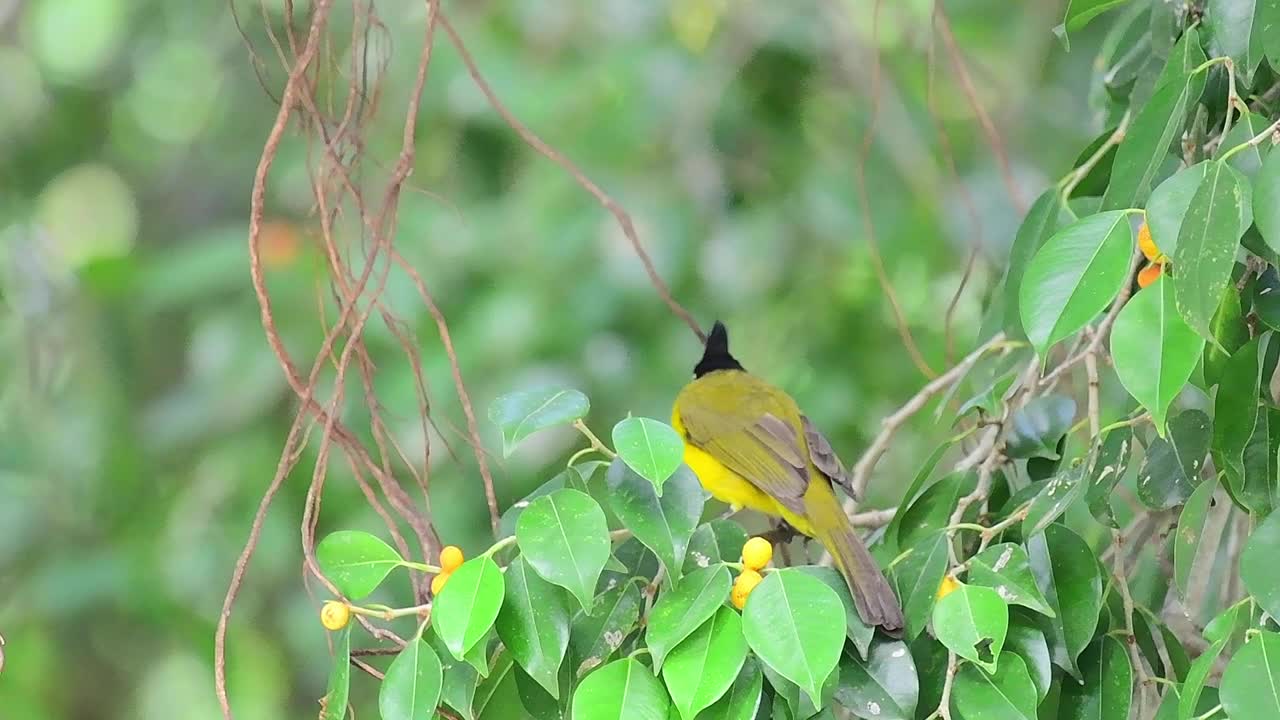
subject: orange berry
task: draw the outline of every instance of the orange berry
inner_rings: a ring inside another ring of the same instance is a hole
[[[1138,244],[1145,257],[1150,261],[1154,263],[1162,262],[1166,258],[1153,241],[1148,224],[1145,222],[1139,227],[1138,238]]]
[[[348,623],[351,615],[349,607],[344,603],[337,601],[326,601],[322,607],[320,615],[322,625],[327,629],[333,631],[342,630]]]
[[[939,600],[960,587],[960,583],[951,576],[947,575],[943,579],[940,584],[935,598]]]
[[[740,611],[744,609],[749,591],[735,585],[731,592],[731,604]]]
[[[742,558],[744,566],[751,570],[758,570],[766,566],[771,560],[773,552],[773,547],[771,543],[762,537],[753,537],[746,542],[742,551]]]
[[[440,556],[440,565],[444,573],[450,573],[458,568],[464,561],[464,555],[460,548],[450,545],[442,549]]]
[[[1137,279],[1140,288],[1145,288],[1154,283],[1160,277],[1163,268],[1162,264],[1151,263],[1145,266],[1139,273]]]
[[[740,575],[735,580],[731,594],[731,600],[735,607],[741,610],[745,605],[748,596],[752,591],[763,579],[758,571],[751,569],[744,569]]]
[[[451,573],[447,572],[442,572],[434,577],[431,584],[431,590],[433,595],[437,595],[441,592]]]

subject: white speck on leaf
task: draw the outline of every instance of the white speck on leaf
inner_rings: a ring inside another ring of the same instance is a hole
[[[604,639],[606,644],[611,650],[615,650],[622,645],[624,634],[619,630],[614,631],[606,631],[604,634]]]
[[[1007,586],[1001,585],[995,589],[1000,597],[1007,602],[1012,602],[1017,599],[1017,594],[1009,590]]]
[[[993,566],[993,570],[997,572],[1001,571],[1010,561],[1012,558],[1014,550],[1014,546],[1010,545],[1001,555]]]
[[[878,715],[882,712],[879,704],[873,701],[868,701],[867,706],[867,710],[870,714],[874,715]]]
[[[710,559],[709,557],[699,552],[696,551],[692,554],[697,565],[701,568],[709,567]]]
[[[902,647],[898,647],[891,655],[891,657],[896,658],[900,658],[906,655],[906,649]]]

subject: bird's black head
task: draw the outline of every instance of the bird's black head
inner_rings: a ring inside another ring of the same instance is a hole
[[[729,352],[727,331],[725,327],[720,321],[716,321],[707,339],[703,356],[694,368],[694,378],[699,378],[708,373],[719,370],[744,370],[742,366]]]

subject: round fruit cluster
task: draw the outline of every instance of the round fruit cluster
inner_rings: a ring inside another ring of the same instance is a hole
[[[771,560],[773,552],[773,545],[762,537],[753,537],[745,543],[742,552],[743,571],[736,577],[731,594],[731,601],[735,607],[741,610],[745,605],[748,595],[762,580],[760,572]]]

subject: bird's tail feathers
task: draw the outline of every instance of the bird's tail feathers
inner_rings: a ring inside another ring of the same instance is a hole
[[[892,588],[854,529],[832,489],[823,483],[813,482],[805,496],[806,512],[818,539],[830,553],[849,587],[858,613],[866,624],[880,627],[891,635],[900,632],[905,622],[898,599]]]

